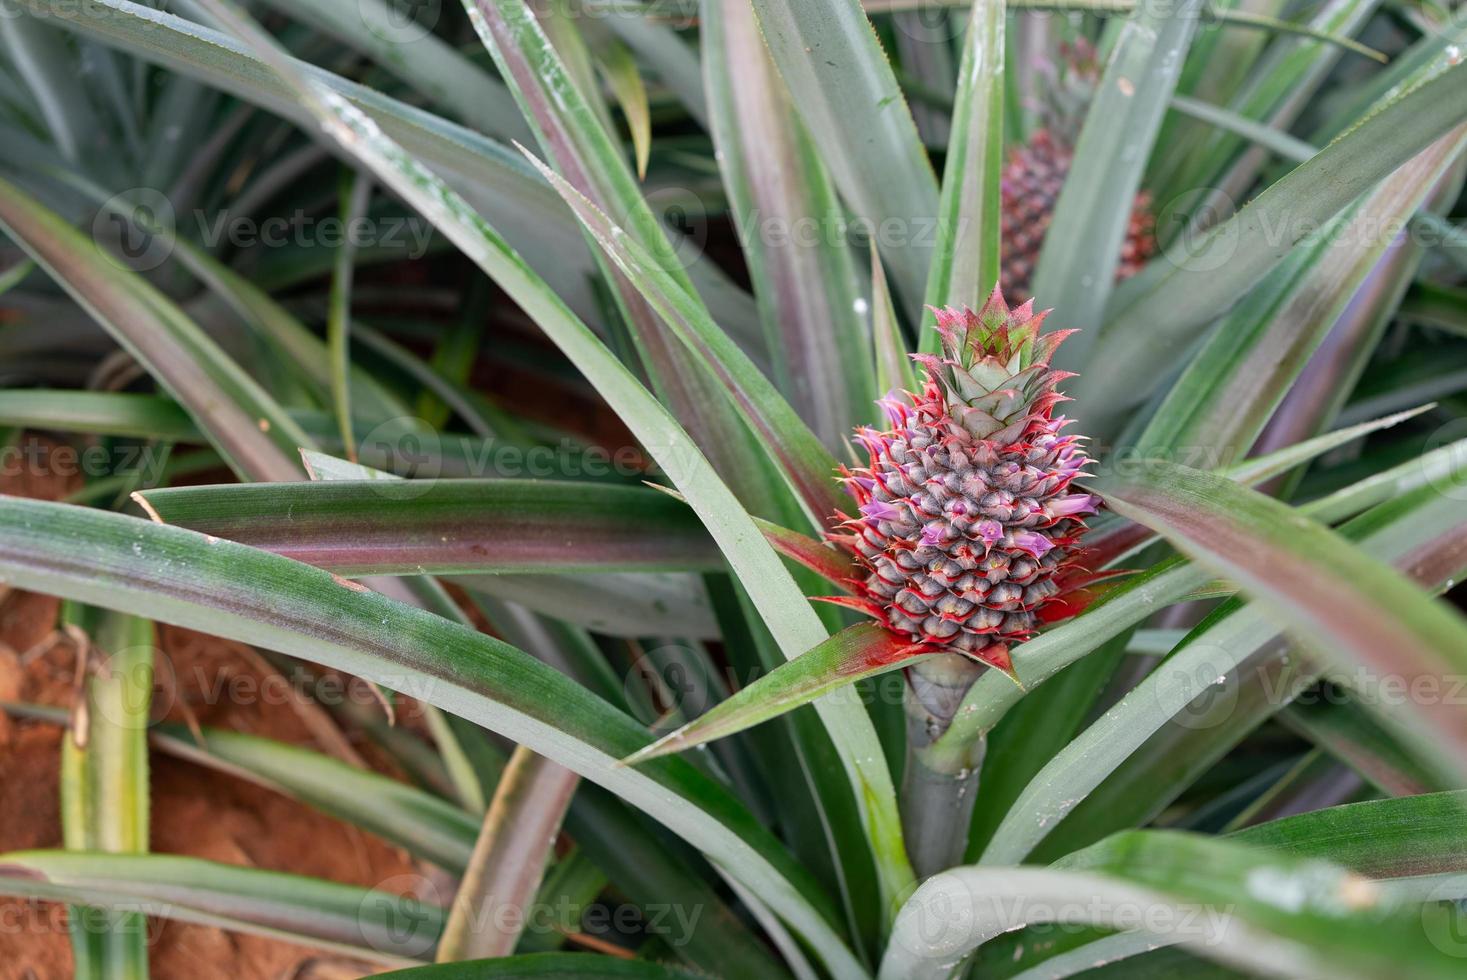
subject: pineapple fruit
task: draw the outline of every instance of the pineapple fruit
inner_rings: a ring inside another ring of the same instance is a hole
[[[866,612],[923,651],[958,653],[1009,670],[1008,644],[1031,637],[1050,606],[1058,609],[1063,577],[1075,569],[1075,545],[1084,528],[1083,515],[1096,511],[1098,500],[1091,494],[1070,492],[1070,483],[1089,462],[1079,437],[1061,433],[1070,421],[1052,412],[1063,399],[1056,386],[1069,374],[1050,368],[1051,355],[1069,331],[1038,334],[1046,313],[1034,313],[1032,300],[1011,311],[997,287],[980,310],[935,310],[944,356],[914,355],[926,372],[921,393],[893,393],[881,402],[891,426],[888,430],[861,429],[856,433],[870,454],[869,465],[846,473],[846,484],[860,510],[831,539],[852,553],[866,577],[853,583],[858,597],[840,601]]]

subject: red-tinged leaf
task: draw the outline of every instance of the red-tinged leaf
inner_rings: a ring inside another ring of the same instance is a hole
[[[880,674],[904,665],[926,652],[926,648],[914,645],[874,623],[862,623],[846,629],[742,689],[695,720],[622,760],[624,765],[634,765],[656,757],[678,752],[743,730],[787,712],[863,678]]]
[[[691,508],[642,487],[536,480],[470,480],[392,481],[366,480],[284,484],[251,484],[171,488],[140,492],[136,497],[157,520],[264,549],[344,575],[647,571],[716,569],[724,566],[715,546]]]
[[[1139,546],[1155,537],[1154,532],[1142,525],[1127,520],[1112,520],[1093,528],[1081,539],[1082,561],[1086,567],[1101,568],[1131,552]]]
[[[1415,417],[1435,407],[1435,402],[1355,425],[1333,430],[1217,471],[1221,475],[1247,486],[1258,486],[1308,463],[1332,450]],[[1109,514],[1110,519],[1092,524],[1082,541],[1085,552],[1084,565],[1093,568],[1101,568],[1136,550],[1156,537],[1150,529]]]
[[[1200,562],[1237,581],[1242,589],[1310,642],[1310,647],[1345,667],[1417,682],[1445,684],[1445,678],[1467,672],[1467,621],[1388,566],[1369,557],[1335,533],[1281,503],[1219,476],[1158,460],[1148,462],[1135,477],[1111,479],[1102,486],[1107,503],[1118,512],[1156,530]],[[1398,711],[1391,716],[1427,755],[1448,770],[1467,770],[1467,710],[1444,699],[1410,704],[1410,712]]]
[[[845,588],[851,580],[858,577],[860,573],[856,565],[847,555],[827,544],[804,534],[755,517],[755,524],[776,551],[835,584]]]
[[[911,656],[919,653],[928,655],[948,653],[969,657],[996,668],[1018,683],[1007,643],[995,642],[979,651],[972,653],[959,653],[955,651],[945,651],[930,644],[912,643],[907,647],[906,655]],[[840,596],[811,597],[816,601],[849,608],[874,618],[886,629],[887,613],[884,607],[874,601],[858,597]]]
[[[1059,597],[1037,610],[1036,615],[1041,623],[1046,624],[1062,622],[1080,614],[1087,608],[1095,603],[1105,593],[1102,589],[1078,589]]]
[[[851,581],[861,575],[858,567],[845,553],[827,543],[802,533],[751,515],[751,519],[767,541],[777,552],[843,588],[848,588]],[[685,497],[675,489],[647,481],[644,485],[685,503]]]
[[[1018,680],[1013,665],[1012,659],[1008,645],[1000,642],[992,644],[975,653],[967,655],[987,665],[995,668],[1017,684]]]
[[[814,600],[851,609],[866,615],[881,619],[885,614],[879,603],[866,599],[852,596],[819,596],[810,598]]]

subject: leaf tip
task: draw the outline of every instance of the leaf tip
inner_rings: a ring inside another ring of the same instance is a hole
[[[697,743],[689,743],[687,737],[691,723],[675,730],[624,757],[615,764],[619,767],[629,768],[662,756],[674,754]]]
[[[162,524],[166,523],[156,509],[147,499],[145,495],[145,491],[135,491],[130,494],[130,498],[137,504],[154,523]]]

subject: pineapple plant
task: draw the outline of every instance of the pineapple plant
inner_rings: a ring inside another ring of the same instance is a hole
[[[1012,148],[1001,179],[1003,249],[1001,286],[1011,295],[1029,291],[1060,192],[1074,162],[1075,145],[1088,103],[1099,80],[1100,68],[1094,48],[1083,37],[1060,46],[1058,67],[1044,62],[1039,71],[1043,86],[1038,114],[1041,122],[1024,143]],[[1115,274],[1118,279],[1125,279],[1139,272],[1156,251],[1155,222],[1150,191],[1136,192]]]
[[[0,20],[0,701],[0,884],[5,928],[0,962],[41,977],[225,976],[242,971],[290,975],[710,977],[1460,977],[1467,725],[1451,691],[1467,670],[1463,488],[1467,13],[1438,5],[1121,5],[1036,12],[1003,5],[714,0],[682,5],[467,0],[460,6],[359,0],[199,0],[161,10],[124,0],[13,0]],[[244,839],[230,801],[246,783],[275,802]],[[1154,234],[1150,207],[1203,187],[1196,212]],[[245,675],[298,685],[273,708],[231,681]]]

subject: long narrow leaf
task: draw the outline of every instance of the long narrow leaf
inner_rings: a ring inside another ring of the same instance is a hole
[[[892,979],[946,977],[952,962],[1004,932],[1036,921],[1144,929],[1156,943],[1186,943],[1195,952],[1266,973],[1367,978],[1390,976],[1403,967],[1414,976],[1447,978],[1459,974],[1459,960],[1427,940],[1428,931],[1448,927],[1452,913],[1438,907],[1417,907],[1393,899],[1363,879],[1326,862],[1292,859],[1239,843],[1171,832],[1149,831],[1121,835],[1067,868],[960,868],[935,877],[918,890],[902,911],[880,977]],[[961,918],[951,916],[954,906],[965,910]]]
[[[68,850],[142,855],[148,851],[150,787],[146,734],[152,700],[154,644],[152,623],[119,613],[105,613],[97,630],[95,673],[88,680],[73,713],[74,725],[62,744],[61,781],[63,839]],[[75,907],[68,916],[79,973],[121,979],[146,977],[148,970],[146,923],[140,915],[114,912],[96,918],[85,909]],[[89,648],[77,653],[92,660]]]
[[[765,41],[815,143],[824,149],[825,160],[843,197],[863,220],[886,260],[905,308],[914,313],[925,291],[938,212],[938,186],[906,102],[886,56],[858,0],[753,0]]]
[[[438,953],[439,962],[511,955],[529,916],[527,906],[538,891],[550,849],[578,781],[574,773],[519,745],[507,763],[446,922]]]
[[[240,472],[275,480],[299,479],[300,471],[294,460],[295,450],[310,440],[288,415],[196,325],[159,292],[136,275],[102,255],[96,244],[16,187],[0,179],[0,225],[169,390],[192,415],[221,454]]]
[[[701,33],[713,136],[771,352],[775,354],[776,379],[822,442],[833,450],[842,445],[856,419],[862,418],[875,398],[871,380],[871,348],[850,245],[832,232],[845,219],[828,172],[797,114],[789,92],[769,58],[750,4],[741,0],[706,0],[702,6]]]
[[[176,401],[165,396],[123,392],[103,392],[71,390],[9,389],[0,391],[0,423],[9,426],[160,439],[172,442],[200,441],[202,437],[198,428]]]
[[[430,25],[417,22],[384,0],[308,0],[301,2],[274,0],[269,4],[289,16],[296,17],[371,57],[376,63],[477,129],[499,138],[522,138],[528,132],[504,84],[476,65],[451,44],[434,34]]]
[[[477,821],[467,812],[434,795],[379,774],[350,765],[316,751],[262,737],[222,729],[204,728],[194,731],[182,725],[159,724],[146,731],[151,747],[169,755],[240,778],[292,797],[327,814],[364,829],[450,871],[459,872],[467,863],[477,830]],[[70,725],[70,719],[64,711],[40,705],[7,703],[0,707],[12,716]]]
[[[306,877],[171,855],[125,855],[44,851],[20,851],[0,855],[0,892],[14,896],[68,901],[171,918],[281,939],[389,966],[406,966],[421,961],[434,944],[443,918],[440,906],[424,900]]]
[[[909,353],[902,335],[900,323],[895,310],[879,252],[873,245],[870,250],[872,283],[871,304],[876,364],[877,389],[883,395],[904,391],[915,391],[918,387]]]
[[[1387,885],[1389,879],[1428,876],[1426,880],[1461,871],[1464,800],[1461,793],[1439,793],[1395,800],[1383,800],[1332,807],[1260,824],[1229,835],[1232,840],[1291,856],[1332,862]],[[1141,955],[1157,947],[1157,938],[1141,932],[1114,933],[1097,940],[1077,931],[1069,931],[1058,941],[1027,929],[1013,933],[993,955],[1005,963],[998,976],[1068,976],[1086,971],[1101,959],[1126,969],[1126,976],[1143,976]],[[1117,843],[1123,847],[1128,835],[1102,841],[1057,863],[1063,867],[1084,866],[1112,861]],[[1001,956],[1011,945],[1013,954]]]
[[[1001,240],[1000,185],[1003,163],[1006,9],[1004,0],[977,0],[973,3],[958,78],[951,131],[938,206],[938,237],[927,282],[924,302],[931,306],[965,306],[977,309],[999,276]],[[929,330],[923,336],[924,350],[935,353],[938,332]]]
[[[910,664],[914,659],[906,655],[910,646],[877,624],[856,624],[742,689],[707,712],[623,760],[624,765],[634,765],[659,756],[679,752],[740,731],[808,703],[862,679]]]
[[[1209,232],[1197,244],[1181,241],[1156,261],[1167,265],[1109,315],[1105,334],[1073,392],[1086,408],[1107,413],[1100,420],[1086,414],[1093,432],[1114,428],[1114,416],[1144,398],[1148,387],[1144,380],[1161,375],[1206,323],[1229,308],[1315,228],[1338,213],[1413,156],[1467,119],[1467,66],[1453,66],[1392,101],[1255,198],[1236,215]],[[1128,343],[1140,324],[1146,324],[1146,343]]]
[[[333,269],[328,303],[327,334],[331,368],[331,395],[347,458],[355,459],[357,453],[352,421],[350,341],[352,294],[356,245],[351,235],[347,235],[338,249]],[[339,193],[342,227],[350,228],[362,219],[370,202],[372,182],[349,171],[343,174]]]
[[[369,592],[344,587],[329,573],[219,539],[114,514],[0,497],[0,570],[14,584],[108,607],[122,606],[156,619],[287,652],[417,696],[510,737],[604,785],[684,835],[731,872],[741,875],[842,969],[860,970],[825,918],[828,908],[770,837],[721,788],[679,760],[660,760],[636,771],[613,763],[646,743],[643,729],[558,673],[497,640]]]
[[[1086,364],[1101,325],[1142,175],[1197,25],[1201,0],[1156,7],[1141,5],[1138,15],[1124,22],[1081,130],[1069,174],[1058,197],[1035,272],[1033,291],[1042,306],[1060,310],[1065,327],[1079,330],[1055,361],[1067,369]]]
[[[1303,634],[1323,641],[1332,658],[1346,665],[1412,677],[1440,676],[1467,671],[1467,623],[1394,571],[1370,559],[1324,527],[1298,516],[1286,506],[1222,478],[1159,461],[1146,478],[1109,482],[1105,491],[1107,502],[1119,512],[1156,529],[1204,563],[1235,579],[1261,603]],[[1467,756],[1467,712],[1454,704],[1419,704],[1402,723],[1416,726],[1425,722],[1456,749],[1443,751],[1437,739],[1422,738],[1446,767],[1461,769]]]
[[[350,576],[511,572],[576,572],[705,570],[723,567],[716,549],[690,508],[647,488],[533,480],[335,481],[286,485],[254,484],[168,488],[139,492],[138,499],[161,521],[251,545]]]
[[[1329,860],[1376,879],[1467,870],[1467,824],[1462,818],[1467,809],[1467,792],[1459,791],[1363,802],[1305,813],[1260,824],[1232,834],[1233,839],[1295,855]]]

